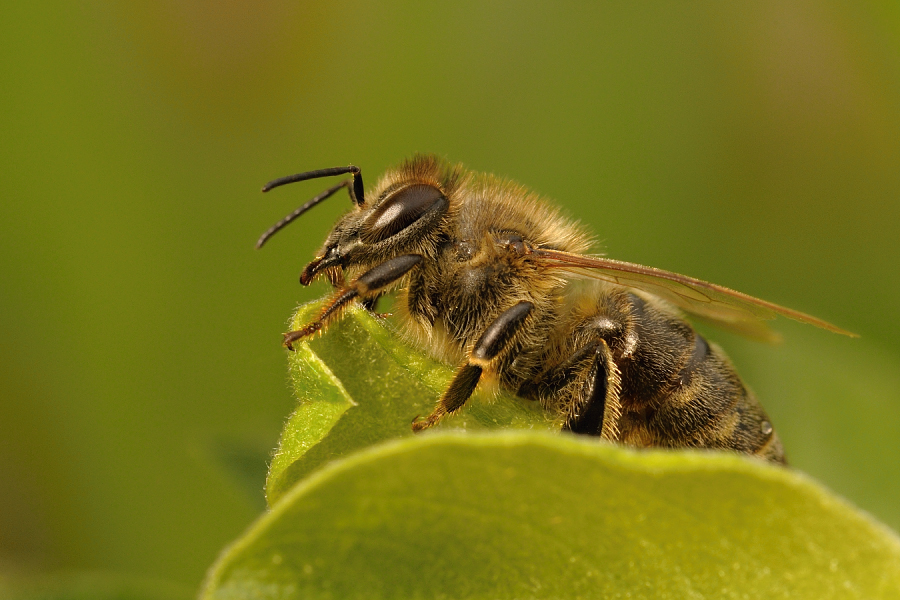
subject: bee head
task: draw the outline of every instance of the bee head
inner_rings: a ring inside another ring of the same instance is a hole
[[[382,261],[415,248],[434,230],[447,212],[449,205],[446,195],[438,186],[430,182],[411,180],[388,182],[384,189],[373,195],[372,202],[366,202],[359,168],[352,165],[297,174],[272,181],[263,188],[264,192],[286,184],[309,179],[351,173],[352,177],[324,191],[281,220],[263,234],[257,243],[257,248],[261,247],[271,236],[311,208],[331,196],[342,188],[347,188],[356,209],[344,215],[331,231],[316,258],[305,267],[300,276],[301,284],[308,285],[320,274],[327,273],[333,283],[339,280],[341,271],[350,266]]]

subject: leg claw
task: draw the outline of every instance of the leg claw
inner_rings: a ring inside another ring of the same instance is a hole
[[[417,433],[436,425],[439,421],[442,415],[433,413],[425,418],[420,420],[420,416],[418,415],[414,418],[411,424],[412,430]]]

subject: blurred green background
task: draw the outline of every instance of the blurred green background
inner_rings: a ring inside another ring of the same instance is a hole
[[[197,584],[217,553],[261,512],[265,460],[292,405],[280,335],[295,304],[323,295],[324,287],[299,287],[297,276],[347,202],[325,203],[257,253],[252,247],[260,232],[326,185],[300,184],[262,197],[259,185],[279,175],[354,162],[370,184],[388,166],[418,151],[434,152],[472,167],[513,178],[550,197],[592,227],[610,256],[694,275],[822,317],[863,335],[857,341],[781,320],[785,343],[773,348],[704,329],[724,345],[771,415],[793,463],[894,528],[900,528],[900,9],[895,0],[814,2],[498,3],[230,2],[7,2],[0,7],[2,161],[0,219],[0,564],[4,569],[91,569]]]

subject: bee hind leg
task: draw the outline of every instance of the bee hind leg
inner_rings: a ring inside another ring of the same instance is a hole
[[[318,318],[299,330],[284,333],[283,345],[289,349],[293,349],[292,344],[321,330],[334,320],[339,318],[344,309],[353,300],[361,296],[364,301],[369,298],[375,298],[381,294],[381,290],[396,281],[422,262],[423,256],[416,254],[407,254],[396,257],[378,265],[362,274],[345,288],[338,289],[327,304]]]
[[[519,395],[526,398],[540,399],[546,404],[559,407],[565,415],[563,429],[575,433],[599,436],[612,440],[618,439],[618,421],[621,411],[619,400],[621,377],[605,339],[598,337],[577,350],[562,363],[545,371],[535,380],[529,381],[518,389]]]
[[[618,439],[618,429],[617,425],[621,410],[619,402],[619,394],[621,386],[621,379],[619,371],[613,360],[611,351],[605,340],[601,338],[597,342],[592,363],[582,381],[580,393],[563,429],[578,433],[600,436],[612,440]]]
[[[423,419],[416,418],[412,424],[412,429],[417,432],[437,424],[443,416],[459,410],[473,393],[484,369],[490,366],[493,361],[509,349],[512,341],[521,330],[534,307],[531,302],[523,301],[506,310],[487,327],[475,344],[467,361],[458,371],[431,413]]]

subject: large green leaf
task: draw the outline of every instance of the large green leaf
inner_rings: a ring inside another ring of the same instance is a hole
[[[531,403],[505,395],[476,397],[461,414],[442,422],[437,431],[413,437],[408,423],[415,415],[428,413],[453,372],[406,348],[379,319],[354,308],[322,338],[298,346],[288,362],[300,405],[287,423],[269,474],[266,491],[272,509],[224,554],[210,572],[204,598],[456,598],[621,597],[644,598],[780,597],[803,598],[887,598],[900,596],[900,543],[893,533],[799,473],[736,455],[692,452],[635,452],[589,439],[548,433],[560,427]],[[311,320],[320,305],[306,305],[293,318],[295,327]]]
[[[325,336],[295,345],[296,351],[289,354],[289,369],[299,405],[286,424],[277,450],[271,463],[266,489],[268,502],[271,506],[293,485],[322,464],[384,440],[413,436],[410,424],[415,416],[428,414],[452,377],[452,370],[410,349],[380,320],[367,311],[355,307],[349,309],[343,319],[329,327]],[[437,429],[479,430],[501,428],[558,430],[561,423],[554,422],[536,403],[521,400],[504,393],[479,392],[459,414],[443,419]],[[300,328],[321,311],[320,302],[301,306],[292,320],[293,327]]]
[[[799,473],[735,455],[679,452],[635,452],[586,438],[530,432],[496,432],[489,434],[433,433],[383,444],[327,466],[295,487],[223,554],[210,573],[202,598],[789,598],[900,598],[900,541],[892,533]]]

